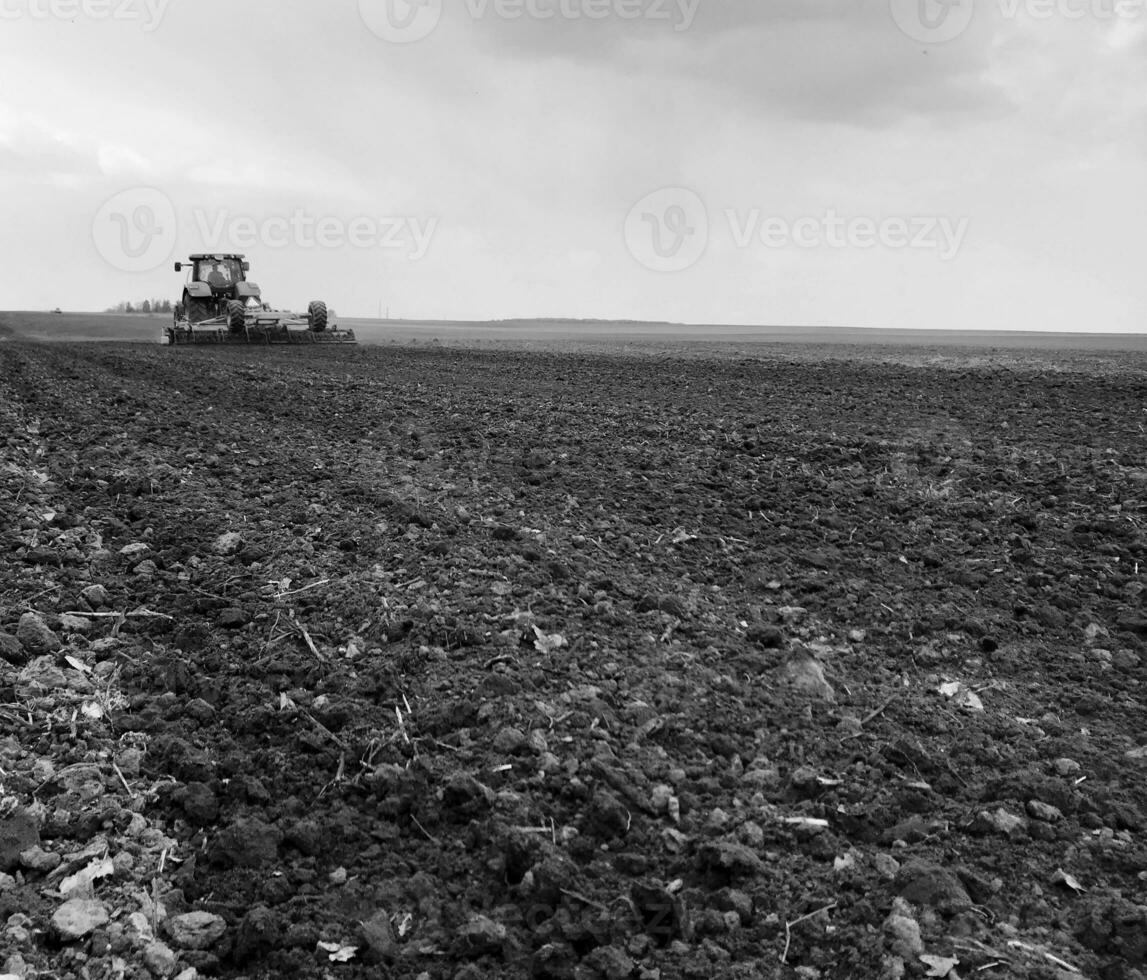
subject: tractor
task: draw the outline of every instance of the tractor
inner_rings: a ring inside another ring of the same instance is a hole
[[[245,277],[251,266],[242,253],[193,254],[187,262],[175,262],[175,272],[189,271],[180,302],[174,308],[173,325],[164,329],[161,343],[172,345],[233,343],[239,344],[338,343],[357,343],[353,330],[339,330],[336,314],[322,301],[310,302],[307,314],[276,310],[262,301],[260,287]]]

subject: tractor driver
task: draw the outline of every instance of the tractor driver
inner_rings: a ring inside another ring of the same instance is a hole
[[[229,284],[231,280],[230,271],[225,262],[208,262],[203,265],[201,272],[201,281],[207,282],[213,286],[217,286]]]

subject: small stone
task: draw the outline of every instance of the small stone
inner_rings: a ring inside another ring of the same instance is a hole
[[[807,616],[808,612],[807,608],[796,606],[785,606],[777,609],[777,615],[783,623],[790,625],[796,624],[802,620]]]
[[[672,894],[660,881],[651,880],[637,883],[631,887],[630,896],[644,930],[652,939],[664,946],[680,938],[689,938],[693,930],[684,902],[679,895]]]
[[[703,843],[698,852],[698,861],[702,870],[724,874],[731,877],[751,877],[764,871],[764,864],[760,857],[746,845],[730,840]]]
[[[820,791],[819,774],[817,770],[807,766],[800,766],[790,774],[790,784],[794,790],[803,795],[814,794]]]
[[[688,617],[688,609],[679,597],[671,595],[645,595],[639,598],[635,608],[638,613],[661,612],[683,620]]]
[[[17,885],[16,879],[9,874],[0,872],[0,894],[15,889]]]
[[[1067,622],[1067,617],[1062,611],[1053,606],[1044,604],[1036,610],[1035,619],[1042,625],[1050,629],[1063,629]]]
[[[226,931],[226,922],[219,916],[203,911],[197,911],[175,916],[166,922],[167,933],[176,947],[188,950],[207,950],[216,944]]]
[[[759,851],[764,845],[765,837],[763,828],[754,821],[746,821],[737,828],[737,836],[740,842],[753,849]]]
[[[597,975],[607,980],[628,980],[632,975],[635,968],[635,963],[626,952],[614,946],[603,946],[594,950],[584,961],[597,972]]]
[[[973,904],[963,884],[954,872],[946,868],[923,861],[913,861],[901,867],[895,879],[895,884],[900,895],[904,900],[914,905],[933,908],[944,914],[955,914],[971,908]]]
[[[141,911],[130,913],[124,926],[124,932],[128,939],[133,945],[142,946],[153,941],[155,937],[153,933],[149,917]]]
[[[837,730],[842,736],[849,737],[854,737],[860,735],[863,730],[863,723],[861,719],[855,715],[851,714],[843,714],[840,719],[837,726]]]
[[[493,743],[493,749],[503,755],[515,755],[529,750],[529,739],[524,732],[517,728],[507,727],[498,732]]]
[[[27,612],[20,618],[16,633],[16,637],[26,652],[33,656],[42,656],[55,653],[61,648],[61,642],[58,636],[51,630],[40,616],[32,612]]]
[[[1114,653],[1113,658],[1113,665],[1120,670],[1127,672],[1139,669],[1143,661],[1140,655],[1131,650],[1121,649]]]
[[[74,899],[67,902],[56,911],[51,920],[52,930],[62,942],[75,942],[89,935],[94,931],[108,923],[109,915],[106,907],[102,902],[86,899]]]
[[[1081,765],[1073,759],[1065,757],[1055,759],[1052,764],[1053,768],[1057,774],[1065,778],[1076,775],[1081,771]]]
[[[813,657],[807,653],[797,652],[785,664],[781,670],[781,678],[799,692],[810,695],[822,701],[831,702],[835,701],[835,691],[826,679],[823,666]]]
[[[915,918],[910,907],[903,898],[898,897],[893,900],[893,908],[883,926],[893,953],[905,960],[910,961],[914,960],[925,951],[919,923]]]
[[[715,808],[708,816],[706,820],[706,829],[711,832],[721,832],[727,827],[730,821],[729,815],[722,808]]]
[[[236,607],[233,607],[222,610],[217,617],[217,624],[223,628],[236,629],[245,625],[248,621],[248,617],[246,613],[243,609]]]
[[[891,880],[895,878],[901,867],[900,862],[890,855],[885,853],[877,853],[873,859],[873,863],[876,870],[881,877],[887,880]]]
[[[478,959],[483,956],[500,952],[507,937],[507,930],[504,926],[483,915],[475,915],[463,926],[457,932],[453,946],[454,954]]]
[[[205,725],[213,721],[216,715],[216,710],[210,703],[200,698],[197,698],[190,701],[184,706],[183,711],[184,715],[193,719],[201,724]]]
[[[67,613],[59,615],[59,623],[60,629],[66,633],[74,633],[85,634],[91,631],[94,627],[92,620],[88,618]]]
[[[265,906],[256,906],[246,913],[238,928],[232,955],[237,962],[242,963],[261,958],[265,953],[279,945],[282,935],[282,924],[278,915]]]
[[[651,804],[655,812],[663,815],[668,813],[669,804],[674,795],[674,790],[670,787],[661,783],[653,788],[651,796]]]
[[[1026,832],[1027,827],[1025,819],[1011,813],[1002,808],[992,811],[980,811],[973,820],[970,829],[973,833],[988,834],[997,834],[1013,838],[1023,836]]]
[[[244,547],[244,540],[241,535],[235,532],[229,532],[219,536],[213,544],[212,549],[215,554],[224,557],[229,557],[238,553]]]
[[[29,660],[29,655],[20,642],[16,637],[4,631],[0,631],[0,658],[14,666],[23,666]]]
[[[38,823],[28,810],[20,808],[7,817],[0,819],[0,872],[10,872],[18,867],[21,854],[29,849],[38,845],[40,841]]]
[[[375,954],[384,959],[391,959],[395,956],[397,945],[393,927],[388,914],[384,911],[378,911],[370,918],[361,923],[361,934],[366,944]]]
[[[1047,823],[1055,823],[1060,821],[1063,817],[1063,813],[1056,807],[1042,802],[1038,800],[1032,800],[1027,803],[1026,808],[1028,814],[1035,819]]]
[[[583,831],[606,840],[622,837],[629,832],[632,822],[632,814],[617,795],[607,790],[598,788],[586,811]]]
[[[154,976],[162,978],[168,977],[176,970],[177,962],[174,952],[164,943],[160,941],[153,941],[144,948],[142,956],[144,964]]]
[[[513,541],[521,536],[517,529],[509,525],[499,524],[493,527],[491,533],[494,540],[501,541]]]
[[[746,771],[742,777],[742,783],[753,789],[761,789],[774,788],[779,785],[781,778],[779,770],[774,767],[756,768],[758,764],[754,763],[754,767]]]
[[[754,627],[747,633],[747,639],[764,649],[783,649],[786,642],[785,634],[781,628],[773,625]]]
[[[116,757],[116,763],[126,778],[134,778],[139,775],[144,756],[144,751],[134,748],[122,750]]]
[[[59,866],[63,862],[60,854],[46,851],[38,846],[33,846],[20,854],[20,862],[23,867],[29,870],[42,873],[50,872]]]
[[[714,904],[717,909],[726,913],[731,912],[737,916],[741,924],[748,925],[752,922],[754,905],[752,897],[745,892],[733,889],[724,889],[715,895]]]
[[[493,805],[497,797],[493,790],[470,775],[459,773],[450,778],[441,791],[443,805],[449,809],[454,810],[463,815],[472,816],[487,810]]]
[[[190,822],[198,826],[206,826],[212,823],[217,819],[219,810],[218,799],[209,786],[198,782],[191,782],[177,794],[177,798]]]
[[[81,597],[90,609],[95,611],[110,605],[110,594],[104,586],[96,584],[85,588],[81,593]]]
[[[277,857],[278,847],[282,840],[282,833],[275,827],[256,819],[239,820],[227,827],[215,838],[209,851],[211,862],[217,866],[257,868],[272,863]]]

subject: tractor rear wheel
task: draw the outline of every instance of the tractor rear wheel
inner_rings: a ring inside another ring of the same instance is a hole
[[[214,317],[214,313],[209,302],[203,302],[185,294],[183,305],[190,323],[195,324]]]
[[[323,332],[327,330],[328,324],[328,311],[325,302],[321,301],[312,301],[309,305],[308,312],[311,329],[315,332]]]
[[[236,300],[232,300],[228,302],[227,311],[228,326],[231,333],[239,333],[243,331],[246,324],[245,307],[242,301]]]

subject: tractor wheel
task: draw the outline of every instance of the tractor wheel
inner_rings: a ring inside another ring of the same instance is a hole
[[[240,300],[232,300],[228,302],[227,311],[227,317],[229,329],[231,333],[239,333],[244,330],[246,323],[245,306]]]
[[[199,301],[185,294],[183,306],[186,312],[189,322],[193,324],[212,318],[214,314],[209,303]]]
[[[314,332],[325,332],[328,326],[328,311],[325,302],[321,301],[312,301],[309,305],[308,311],[311,328]]]

